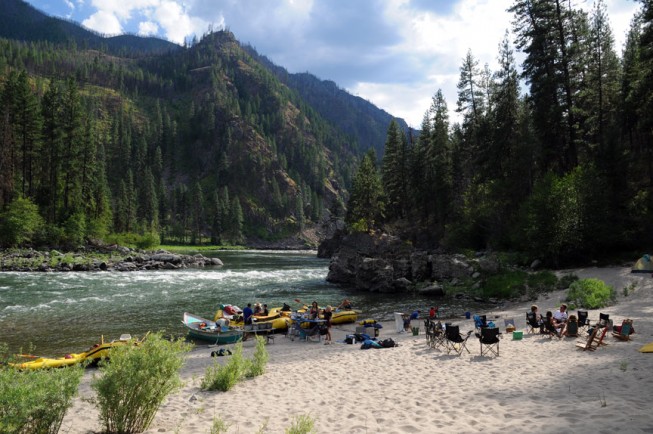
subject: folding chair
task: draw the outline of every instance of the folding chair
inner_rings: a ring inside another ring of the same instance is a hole
[[[499,328],[486,328],[481,329],[481,337],[479,338],[481,351],[481,356],[491,353],[496,354],[494,355],[499,356]]]
[[[577,313],[577,319],[579,331],[582,330],[588,330],[589,326],[588,311],[584,311],[578,310]]]
[[[434,344],[436,337],[436,323],[433,321],[429,319],[425,319],[424,322],[425,332],[427,344],[430,348],[434,348]]]
[[[466,342],[472,332],[471,330],[463,337],[459,330],[459,326],[447,325],[445,330],[446,346],[447,354],[450,354],[451,351],[455,351],[459,356],[461,355],[463,350],[465,350],[470,353],[466,346]]]
[[[507,333],[516,330],[515,322],[514,318],[509,318],[511,319],[504,319],[504,326],[506,330]]]
[[[541,333],[547,335],[551,338],[554,336],[558,337],[556,338],[561,338],[561,336],[557,329],[556,329],[554,324],[552,320],[552,318],[544,318],[543,323],[543,328],[541,329]]]
[[[482,329],[487,327],[487,322],[486,315],[474,315],[473,317],[475,325],[475,330],[477,334],[477,336],[481,336],[479,334]]]
[[[565,336],[576,337],[578,337],[579,329],[579,323],[576,321],[568,321],[566,325],[565,332]]]
[[[581,342],[577,343],[576,346],[583,349],[583,350],[594,351],[601,345],[607,345],[603,341],[609,327],[594,327],[589,337],[585,343]]]
[[[600,312],[599,319],[597,326],[600,327],[604,327],[608,325],[609,323],[609,314],[605,314],[601,313]]]
[[[616,325],[613,331],[613,337],[623,341],[630,341],[630,336],[633,330],[632,325],[632,320],[628,319],[625,319],[620,327]]]
[[[446,345],[446,338],[445,331],[441,322],[439,321],[434,324],[434,334],[432,342],[432,348],[438,348]]]
[[[540,327],[541,325],[535,313],[533,312],[527,312],[526,315],[526,320],[528,328],[527,333],[539,333],[540,331]]]
[[[590,334],[586,340],[580,340],[576,342],[576,347],[580,348],[584,350],[592,350],[591,346],[593,342],[596,338],[598,331],[599,333],[599,329],[600,328],[596,327],[590,332]]]

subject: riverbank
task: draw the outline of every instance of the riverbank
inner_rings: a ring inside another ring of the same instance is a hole
[[[155,270],[172,270],[192,267],[197,268],[208,266],[219,266],[224,265],[220,259],[206,257],[200,253],[192,255],[178,254],[163,250],[148,252],[117,246],[100,248],[87,248],[79,251],[63,253],[56,250],[46,251],[40,251],[29,249],[6,250],[0,252],[0,271],[39,272],[99,271],[132,271]]]
[[[630,267],[571,269],[579,278],[598,278],[615,287],[619,297],[616,304],[604,309],[590,311],[590,319],[598,319],[599,312],[608,313],[617,324],[626,318],[633,319],[636,332],[631,342],[621,342],[607,335],[607,345],[592,353],[576,349],[574,338],[554,339],[524,333],[523,340],[513,340],[506,333],[500,343],[500,356],[493,357],[480,356],[479,343],[472,335],[467,344],[470,352],[458,357],[426,346],[424,335],[414,336],[397,332],[393,323],[384,323],[380,338],[391,337],[401,345],[397,348],[360,350],[360,345],[333,344],[293,341],[280,335],[267,348],[270,354],[268,369],[264,375],[238,384],[229,392],[202,392],[199,386],[205,369],[215,362],[223,363],[227,357],[210,358],[213,348],[198,345],[189,355],[181,373],[185,384],[181,390],[170,396],[159,411],[147,433],[209,433],[214,420],[219,418],[230,424],[229,433],[260,432],[283,433],[297,415],[308,415],[316,421],[317,432],[382,433],[479,432],[498,433],[522,431],[526,425],[544,434],[564,431],[580,433],[626,431],[630,433],[649,432],[653,425],[648,397],[652,386],[653,354],[639,353],[640,346],[653,340],[653,279],[648,275],[630,274]],[[61,430],[70,434],[98,432],[101,428],[97,411],[88,400],[94,396],[88,384],[97,371],[88,370],[80,387],[80,395],[65,417]],[[526,330],[525,313],[530,306],[531,302],[507,304],[495,311],[482,312],[504,329],[503,319],[514,318],[518,330]],[[547,294],[536,301],[542,311],[555,309],[565,298],[564,290]],[[341,341],[354,330],[354,324],[333,327],[334,340]],[[473,329],[473,321],[461,318],[453,322],[464,332]],[[254,342],[248,341],[243,344],[246,356],[253,354]]]

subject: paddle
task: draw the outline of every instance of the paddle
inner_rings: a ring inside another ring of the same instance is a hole
[[[17,357],[28,358],[33,358],[35,359],[41,357],[39,356],[28,354],[16,354]]]

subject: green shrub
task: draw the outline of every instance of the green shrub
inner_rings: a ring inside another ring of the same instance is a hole
[[[262,336],[257,336],[257,342],[255,352],[253,358],[247,367],[248,369],[245,376],[249,378],[261,375],[265,373],[266,366],[269,359],[269,355],[265,346],[265,340]]]
[[[18,197],[7,206],[5,211],[0,214],[0,243],[6,246],[15,246],[31,242],[44,225],[44,221],[38,211],[38,206],[32,202],[29,198]]]
[[[242,354],[242,343],[239,343],[234,346],[234,352],[223,366],[216,360],[212,366],[207,367],[204,378],[202,379],[201,386],[202,389],[211,391],[212,390],[227,391],[234,387],[242,378],[247,371],[246,362]]]
[[[78,390],[78,386],[83,374],[83,367],[79,365],[60,369],[46,369],[21,371],[8,367],[0,368],[0,432],[5,433],[25,434],[40,433],[54,434],[58,432],[65,414]]]
[[[602,280],[590,278],[591,279],[583,279],[572,283],[569,288],[567,296],[567,300],[574,303],[578,306],[589,309],[595,309],[607,306],[612,301],[615,299],[616,295],[614,288],[605,284]]]
[[[301,415],[294,417],[291,426],[285,430],[285,434],[307,434],[316,432],[315,425],[315,420],[307,415]]]
[[[101,376],[93,379],[91,386],[97,393],[97,404],[105,430],[110,433],[134,433],[144,431],[150,424],[166,396],[181,386],[179,372],[184,360],[183,354],[190,350],[190,345],[180,341],[168,341],[163,339],[159,332],[148,336],[146,340],[138,346],[129,345],[112,348],[110,362],[104,361],[100,363]]]

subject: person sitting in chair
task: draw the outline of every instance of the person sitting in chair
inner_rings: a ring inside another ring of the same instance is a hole
[[[560,335],[560,328],[558,327],[551,311],[547,311],[544,319],[541,325],[540,332],[542,334],[547,334],[549,335],[554,334],[559,337]]]
[[[553,314],[553,318],[556,329],[563,328],[566,323],[568,319],[567,307],[566,304],[561,304],[559,310],[557,311]]]

